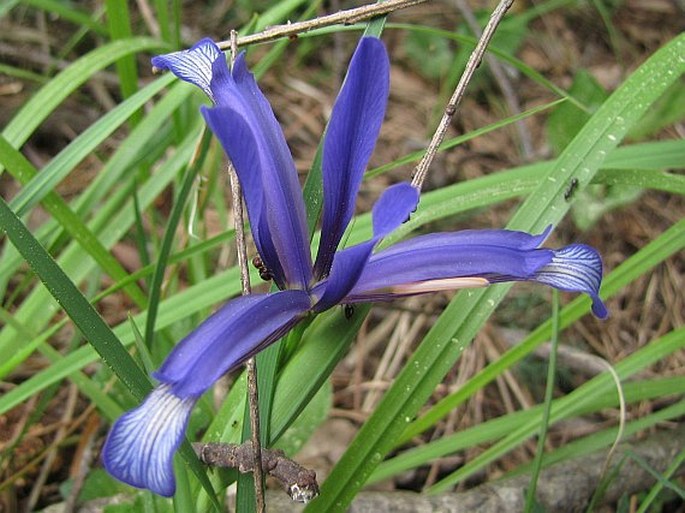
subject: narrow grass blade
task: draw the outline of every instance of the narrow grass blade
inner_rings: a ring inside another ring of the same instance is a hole
[[[123,56],[148,51],[164,49],[164,44],[149,38],[132,38],[113,42],[97,48],[79,59],[62,71],[35,94],[31,98],[13,118],[1,133],[16,149],[21,146],[33,132],[62,101],[90,78],[93,74],[111,64]]]
[[[78,9],[67,3],[54,0],[24,0],[22,3],[30,5],[34,7],[51,13],[63,19],[71,22],[80,27],[85,27],[90,30],[101,36],[108,36],[108,31],[103,25],[93,18],[92,14]]]
[[[559,324],[559,292],[554,289],[552,304],[552,334],[550,351],[545,389],[545,394],[541,417],[535,456],[531,472],[531,478],[526,492],[524,512],[529,513],[534,509],[536,503],[536,489],[542,465],[542,460],[545,449],[545,444],[550,421],[550,416],[556,380],[556,371],[557,351],[559,340],[560,327]]]
[[[636,513],[644,513],[648,511],[651,505],[665,486],[662,481],[658,480],[656,484],[652,487],[646,497],[642,501]],[[671,478],[685,462],[685,448],[679,454],[671,463],[663,475],[663,479],[671,479]]]
[[[136,397],[140,399],[151,389],[150,381],[138,367],[113,332],[65,273],[35,239],[21,221],[11,210],[5,201],[0,198],[0,221],[2,229],[21,253],[55,299],[64,309],[85,337],[106,363]]]
[[[107,23],[110,37],[113,41],[130,39],[132,36],[131,21],[128,6],[128,2],[122,2],[118,0],[105,0]],[[137,81],[138,77],[136,62],[134,54],[127,54],[116,60],[115,65],[119,79],[121,91],[123,98],[128,98],[137,91],[138,87]],[[133,117],[135,123],[140,120],[140,112]]]
[[[521,424],[510,431],[506,436],[460,468],[431,487],[428,492],[435,493],[445,491],[475,472],[518,446],[535,432],[537,425],[537,419]],[[624,379],[644,369],[658,360],[674,352],[682,350],[685,346],[685,328],[672,332],[652,342],[646,347],[631,355],[615,365],[615,369],[619,376]],[[556,422],[561,419],[573,416],[593,401],[595,397],[612,390],[614,386],[613,379],[607,373],[603,373],[592,380],[582,387],[582,394],[577,390],[556,402],[550,418],[552,423]],[[614,440],[608,440],[609,445]]]
[[[105,115],[76,138],[24,186],[9,205],[19,214],[23,214],[38,203],[44,196],[50,192],[81,162],[118,129],[136,111],[169,84],[169,79],[165,77],[149,85]]]
[[[150,287],[148,314],[146,320],[144,340],[148,348],[152,347],[155,325],[161,294],[162,284],[172,246],[182,214],[191,191],[198,172],[204,161],[211,138],[211,131],[204,129],[182,182],[181,187],[174,201],[174,205],[171,212],[163,238]]]
[[[440,438],[423,445],[412,448],[385,461],[378,467],[368,483],[381,481],[455,453],[485,444],[490,444],[508,435],[514,428],[541,416],[542,404],[526,410],[519,410],[501,417],[498,417],[451,435]],[[636,381],[629,381],[624,384],[625,399],[627,404],[648,400],[676,393],[685,393],[685,378],[681,377]],[[577,415],[586,415],[607,408],[615,407],[619,402],[616,393],[603,393],[594,398],[591,404],[577,411]],[[579,396],[583,394],[584,383],[577,389]],[[523,473],[525,469],[518,469],[515,474]]]
[[[111,278],[117,281],[127,280],[128,274],[117,260],[104,248],[95,235],[68,206],[56,192],[50,192],[43,198],[43,206],[67,232],[89,254]],[[13,176],[23,183],[27,181],[38,173],[23,155],[12,147],[6,139],[0,135],[0,163],[6,167]],[[128,295],[141,307],[146,306],[146,297],[133,281],[124,288]]]

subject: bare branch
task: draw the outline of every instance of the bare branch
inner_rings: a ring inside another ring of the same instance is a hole
[[[293,36],[310,31],[314,29],[338,24],[349,25],[372,18],[384,15],[397,10],[426,2],[428,0],[389,0],[343,11],[309,20],[270,27],[259,33],[238,37],[236,43],[237,47],[266,42],[285,37]],[[228,49],[232,45],[230,41],[217,42],[220,49]]]
[[[493,55],[488,54],[484,57],[497,83],[512,114],[521,114],[521,109],[520,104],[514,88],[511,83],[504,67]],[[534,152],[531,137],[524,120],[520,120],[515,123],[516,128],[518,132],[524,159],[528,160],[532,157]],[[477,20],[466,0],[454,0],[457,7],[472,31],[479,38],[481,34],[481,30]]]
[[[453,94],[444,110],[443,116],[438,127],[435,132],[424,156],[415,169],[412,178],[412,185],[421,190],[429,167],[433,160],[462,99],[466,89],[481,62],[486,49],[494,34],[497,27],[515,0],[501,0],[491,16],[474,50],[471,54],[467,63],[463,74]]]
[[[305,468],[285,456],[284,451],[262,448],[261,466],[267,474],[279,480],[285,487],[293,501],[306,503],[318,496],[319,490],[315,472]],[[218,443],[194,443],[193,447],[200,460],[205,464],[217,467],[233,468],[242,473],[252,472],[255,468],[252,448],[249,441],[241,445]]]
[[[238,260],[241,275],[242,295],[249,295],[251,291],[244,226],[244,211],[242,194],[240,185],[234,165],[229,160],[228,171],[231,190]],[[252,357],[246,363],[248,399],[250,416],[251,438],[252,442],[249,446],[253,452],[253,461],[262,462],[260,435],[260,426],[256,359]],[[264,513],[265,509],[264,486],[264,477],[262,467],[260,464],[253,466],[253,476],[255,492],[256,509],[257,513]],[[232,66],[237,54],[237,34],[234,29],[231,33],[231,62]]]

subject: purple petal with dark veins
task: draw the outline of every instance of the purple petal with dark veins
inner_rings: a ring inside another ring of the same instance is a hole
[[[170,386],[172,393],[181,398],[196,397],[202,394],[221,376],[238,366],[251,356],[279,338],[293,327],[310,308],[311,303],[308,293],[298,290],[288,290],[269,294],[253,294],[234,299],[213,314],[177,345],[154,376],[161,382]]]
[[[606,310],[598,296],[602,273],[602,265],[598,253],[588,246],[574,245],[556,250],[534,247],[548,232],[538,236],[504,230],[471,230],[464,232],[431,234],[418,237],[374,254],[369,260],[356,284],[342,302],[355,302],[375,300],[388,300],[396,297],[442,290],[484,286],[490,283],[513,281],[537,281],[565,291],[586,292],[593,300],[593,312],[600,318],[606,317]]]
[[[102,451],[102,460],[107,471],[121,481],[135,487],[148,489],[162,496],[171,497],[175,491],[175,481],[173,469],[173,456],[182,441],[189,417],[196,400],[192,398],[181,399],[170,392],[169,386],[163,385],[156,388],[139,407],[127,412],[115,422],[110,431]]]
[[[321,294],[320,300],[315,304],[314,311],[323,311],[339,303],[355,285],[361,276],[375,246],[383,237],[387,235],[408,219],[410,215],[416,208],[419,198],[419,192],[408,183],[404,182],[392,186],[386,189],[373,208],[372,215],[374,235],[370,240],[349,248],[336,252],[330,274],[324,288],[319,287],[315,289],[314,296]]]
[[[389,61],[384,45],[378,38],[366,37],[361,39],[350,63],[346,77],[333,109],[324,140],[322,166],[324,198],[321,240],[315,266],[315,276],[320,279],[328,274],[339,242],[354,212],[356,196],[365,170],[375,145],[385,113],[389,87]]]
[[[599,290],[602,279],[602,261],[598,253],[594,248],[581,244],[573,244],[554,251],[552,261],[544,266],[535,273],[535,281],[546,284],[564,291],[583,292],[589,295],[592,300],[592,310],[595,316],[601,319],[608,318],[608,310],[599,297]]]
[[[214,96],[210,87],[214,62],[220,60],[223,66],[228,70],[224,55],[211,39],[206,38],[201,40],[189,49],[153,57],[151,62],[154,67],[163,70],[169,70],[183,80],[193,84],[202,89],[214,102]]]

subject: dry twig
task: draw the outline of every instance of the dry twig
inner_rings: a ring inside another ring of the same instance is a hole
[[[265,472],[280,481],[286,488],[293,501],[307,503],[318,495],[319,489],[316,479],[316,473],[299,465],[292,460],[286,457],[283,451],[263,448],[261,452],[261,466]],[[208,465],[219,467],[233,468],[242,473],[251,472],[260,465],[254,466],[253,451],[250,442],[240,445],[219,443],[193,444],[193,448],[201,461]]]
[[[246,363],[248,400],[250,415],[251,441],[250,447],[253,452],[253,461],[258,462],[252,469],[254,482],[256,507],[257,513],[263,513],[265,509],[264,488],[264,477],[261,464],[262,460],[262,451],[260,439],[259,407],[257,377],[257,370],[255,358],[251,356]],[[238,259],[241,276],[242,294],[247,295],[251,293],[251,289],[244,229],[244,211],[242,194],[240,184],[234,167],[229,160],[228,171],[232,197],[232,202]],[[237,34],[234,29],[231,33],[231,62],[232,66],[237,54]]]
[[[492,14],[474,50],[471,54],[461,77],[453,93],[444,110],[443,116],[431,140],[424,156],[415,169],[413,174],[412,183],[417,189],[421,189],[429,168],[435,156],[462,99],[466,89],[481,61],[488,45],[494,35],[496,29],[504,16],[515,0],[501,0]]]
[[[266,42],[307,32],[316,29],[338,24],[351,25],[372,18],[384,15],[397,10],[426,2],[428,0],[389,0],[351,9],[305,21],[272,26],[259,33],[238,37],[235,43],[237,47]],[[231,45],[231,40],[216,43],[222,49],[229,49]]]

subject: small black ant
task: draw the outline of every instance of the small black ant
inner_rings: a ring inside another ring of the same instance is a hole
[[[269,281],[273,279],[273,275],[268,269],[262,260],[260,256],[256,256],[252,259],[252,263],[258,271],[261,279],[265,281]]]
[[[569,185],[565,191],[564,194],[564,199],[569,202],[573,195],[579,184],[579,180],[576,177],[572,178]]]
[[[344,315],[347,320],[350,320],[354,314],[355,310],[354,306],[350,304],[344,304],[343,307],[343,311]]]

